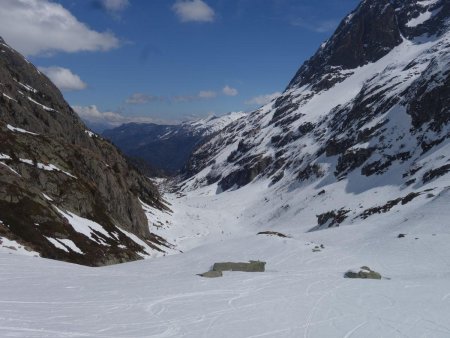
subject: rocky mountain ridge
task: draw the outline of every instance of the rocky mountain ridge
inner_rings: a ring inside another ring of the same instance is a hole
[[[13,241],[17,244],[12,249],[23,248],[38,253],[43,257],[63,260],[86,265],[102,265],[133,260],[163,252],[171,246],[161,238],[152,234],[144,207],[168,210],[157,189],[149,180],[130,166],[116,148],[102,138],[87,129],[67,103],[57,88],[36,68],[1,39],[0,47],[0,244]]]
[[[449,132],[450,98],[450,2],[440,0],[416,1],[365,0],[343,20],[331,38],[323,44],[312,58],[304,63],[280,97],[241,120],[236,121],[196,151],[190,159],[187,172],[189,179],[182,183],[181,189],[188,190],[209,187],[219,193],[230,190],[242,189],[251,184],[267,183],[265,199],[280,195],[289,196],[299,204],[292,210],[282,200],[272,212],[277,218],[284,214],[296,218],[303,216],[313,230],[362,221],[373,215],[388,212],[408,203],[425,203],[448,187],[445,174],[449,171],[450,151]]]

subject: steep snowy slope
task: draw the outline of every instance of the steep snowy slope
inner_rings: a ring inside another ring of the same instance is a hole
[[[140,124],[136,123],[125,124],[116,128],[104,131],[101,135],[110,140],[129,157],[136,160],[142,160],[149,166],[155,170],[159,170],[169,174],[176,174],[183,168],[195,148],[214,134],[245,115],[245,113],[239,112],[233,112],[220,117],[212,116],[202,119],[185,122],[179,125]]]
[[[65,101],[58,89],[21,55],[0,39],[0,250],[37,252],[44,257],[91,265],[102,265],[139,259],[157,252],[162,253],[167,247],[165,241],[150,232],[148,221],[143,209],[143,202],[155,208],[166,208],[157,190],[151,182],[132,168],[112,145],[87,129]]]
[[[271,103],[232,124],[196,151],[190,161],[188,173],[195,174],[182,184],[182,189],[188,191],[209,185],[213,194],[236,189],[244,189],[252,182],[265,181],[266,189],[257,196],[248,196],[257,205],[267,199],[284,198],[257,216],[264,222],[267,218],[292,217],[299,219],[310,230],[360,222],[417,203],[424,203],[447,187],[450,156],[449,128],[450,109],[450,3],[446,1],[408,1],[366,0],[353,12],[344,19],[332,37],[322,45],[316,54],[302,66],[282,95]]]

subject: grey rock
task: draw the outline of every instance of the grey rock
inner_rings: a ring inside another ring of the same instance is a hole
[[[222,277],[223,275],[222,271],[216,271],[212,270],[214,271],[210,271],[197,275],[206,278],[215,278]]]
[[[251,261],[247,263],[238,262],[238,263],[231,262],[227,262],[215,263],[212,270],[215,271],[232,271],[255,272],[264,272],[265,268],[266,262],[258,261]]]

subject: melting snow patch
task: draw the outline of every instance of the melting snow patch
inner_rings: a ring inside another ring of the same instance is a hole
[[[422,13],[417,17],[410,20],[406,25],[408,27],[415,27],[423,23],[431,18],[432,14],[432,12],[427,11],[423,13]]]
[[[67,252],[70,252],[69,249],[72,251],[80,254],[84,254],[77,246],[74,242],[68,239],[56,239],[48,237],[46,237],[48,241],[50,241],[55,247]]]
[[[21,128],[14,127],[8,124],[7,127],[10,130],[14,132],[17,132],[26,134],[35,135],[35,136],[39,135],[39,134],[31,132],[28,131]]]
[[[47,195],[43,193],[42,194],[46,200],[51,201],[53,201],[53,199],[52,199]]]
[[[47,111],[53,112],[57,112],[56,110],[48,107],[34,100],[30,97],[28,95],[28,100],[35,104],[40,106],[43,109]]]
[[[51,242],[53,246],[66,252],[69,252],[68,248],[57,240],[53,238],[47,237],[46,237],[49,242]]]
[[[6,167],[11,171],[16,174],[16,175],[21,176],[20,174],[8,165],[6,163],[2,162],[0,162],[0,164]]]
[[[123,233],[133,241],[144,248],[144,251],[147,256],[141,256],[145,258],[150,258],[151,254],[152,256],[152,251],[153,251],[151,247],[141,239],[135,235],[125,230],[120,228],[119,230]]]
[[[98,137],[98,135],[97,135],[91,131],[87,130],[85,130],[85,133],[89,135],[88,136],[92,138],[94,137]]]
[[[85,218],[79,216],[68,211],[65,212],[58,208],[59,207],[54,206],[55,208],[61,215],[65,217],[74,229],[76,231],[84,235],[92,240],[104,245],[108,244],[102,239],[103,244],[98,240],[99,236],[94,236],[93,231],[99,233],[105,237],[111,238],[110,234],[99,224],[95,222]]]
[[[423,7],[426,7],[427,6],[436,4],[439,0],[425,0],[423,1],[419,1],[418,4],[419,5]]]
[[[8,99],[16,102],[18,101],[16,100],[4,93],[2,93],[3,96]]]
[[[36,163],[37,168],[42,170],[49,171],[57,171],[65,174],[66,175],[75,179],[77,179],[77,177],[63,170],[52,164],[50,164]],[[23,163],[31,165],[34,165],[33,161],[29,159],[18,159]],[[1,160],[1,156],[0,158]]]
[[[34,93],[38,93],[38,91],[32,87],[26,84],[24,84],[14,79],[18,84],[28,91]],[[26,61],[29,63],[27,60]]]
[[[9,160],[12,158],[8,155],[0,153],[0,160]]]

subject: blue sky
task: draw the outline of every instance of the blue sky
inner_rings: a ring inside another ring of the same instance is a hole
[[[358,0],[90,0],[5,0],[10,9],[9,13],[16,13],[18,19],[14,21],[14,14],[9,15],[10,23],[0,16],[0,34],[14,47],[26,54],[28,58],[50,76],[61,87],[68,102],[88,117],[94,108],[98,120],[115,123],[123,117],[123,121],[177,121],[213,113],[218,115],[231,111],[256,109],[270,95],[282,91],[304,60],[311,56],[322,42],[328,38],[341,19],[358,4]],[[22,34],[31,35],[26,29],[42,33],[30,44]],[[11,27],[12,23],[21,20],[29,20],[25,28],[22,22],[17,22],[17,28]],[[32,15],[24,15],[24,10],[35,13],[36,24]],[[64,31],[56,36],[56,31]],[[42,24],[47,19],[48,25]]]

